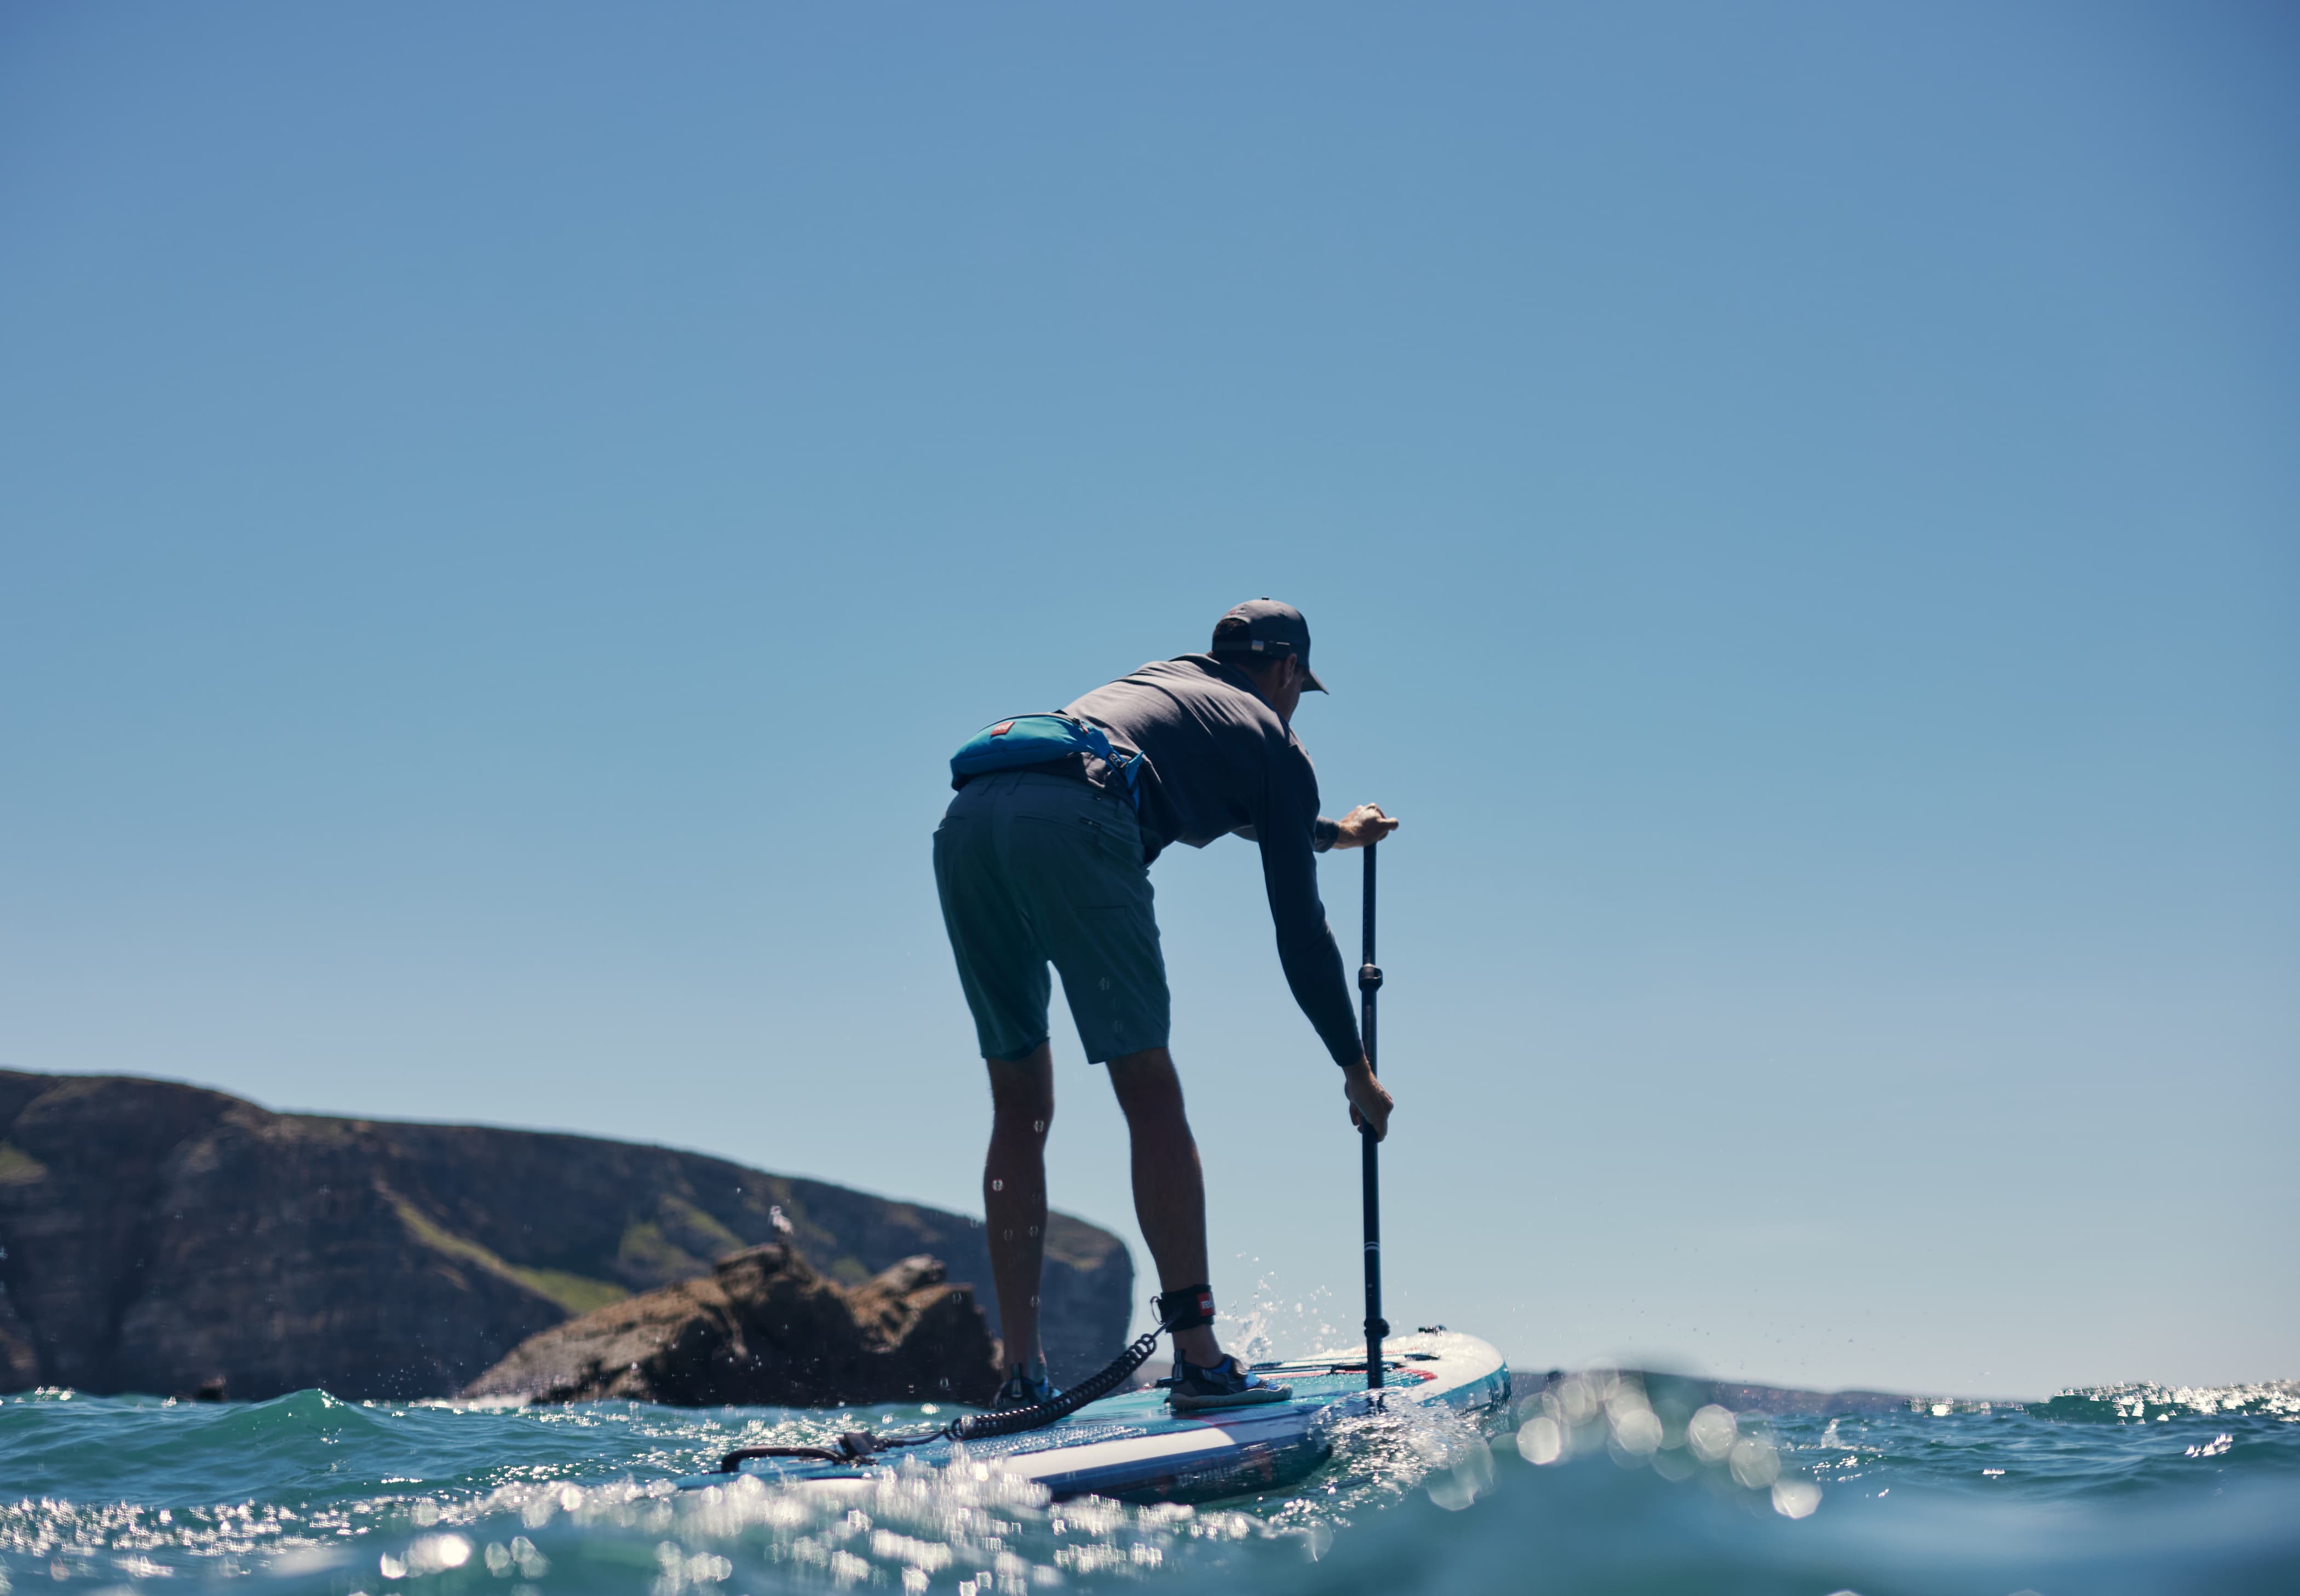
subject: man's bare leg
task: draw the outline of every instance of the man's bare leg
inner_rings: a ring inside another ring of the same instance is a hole
[[[1045,1043],[1019,1060],[987,1059],[995,1117],[984,1176],[984,1198],[988,1246],[1007,1365],[1031,1367],[1044,1361],[1039,1329],[1039,1297],[1047,1208],[1044,1146],[1054,1110],[1054,1081],[1050,1043]]]
[[[1202,1167],[1185,1112],[1181,1087],[1168,1050],[1162,1046],[1112,1060],[1106,1068],[1129,1126],[1137,1218],[1157,1269],[1162,1293],[1209,1281]],[[1218,1341],[1211,1326],[1174,1331],[1175,1351],[1200,1367],[1211,1367],[1222,1359]]]

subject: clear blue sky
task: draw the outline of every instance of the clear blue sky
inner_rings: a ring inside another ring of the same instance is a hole
[[[318,1111],[501,1122],[652,1139],[971,1209],[987,1110],[928,869],[948,750],[976,727],[1201,644],[1229,603],[1267,592],[1306,611],[1332,693],[1299,717],[1333,810],[1379,800],[1407,823],[1383,857],[1393,1318],[1479,1330],[1527,1366],[1622,1357],[1787,1382],[2028,1393],[2077,1380],[2300,1376],[2292,1232],[2300,1175],[2300,14],[2286,5],[1119,7],[87,6],[20,3],[0,11],[0,1063],[176,1076]],[[1218,1290],[1354,1320],[1356,1159],[1332,1069],[1282,987],[1251,847],[1228,843],[1156,867],[1182,1060],[1211,1176]],[[1055,1200],[1133,1235],[1116,1116],[1063,1021]],[[1355,860],[1324,874],[1337,929],[1354,947]]]

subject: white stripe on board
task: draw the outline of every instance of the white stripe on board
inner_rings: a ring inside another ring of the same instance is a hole
[[[1072,1474],[1096,1467],[1156,1458],[1179,1456],[1235,1448],[1236,1442],[1224,1430],[1211,1426],[1159,1435],[1140,1436],[1071,1447],[1057,1447],[1043,1451],[996,1459],[991,1466],[1031,1479]]]

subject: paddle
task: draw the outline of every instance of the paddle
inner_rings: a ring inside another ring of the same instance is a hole
[[[1378,1391],[1385,1384],[1380,1347],[1390,1328],[1382,1317],[1381,1303],[1378,1139],[1372,1124],[1361,1126],[1368,1387]],[[1376,1050],[1376,995],[1384,977],[1376,962],[1376,843],[1364,848],[1362,904],[1362,960],[1357,980],[1362,995],[1362,1027],[1363,1048],[1368,1065],[1379,1078]]]

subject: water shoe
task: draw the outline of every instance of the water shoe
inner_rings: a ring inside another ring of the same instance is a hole
[[[1170,1403],[1175,1409],[1186,1411],[1281,1401],[1290,1398],[1290,1387],[1272,1384],[1245,1369],[1235,1356],[1227,1356],[1218,1365],[1204,1368],[1178,1356],[1170,1383]]]
[[[1056,1400],[1062,1393],[1051,1381],[1049,1372],[1042,1363],[1035,1376],[1020,1366],[1013,1367],[991,1405],[994,1410],[1005,1410],[1030,1407]]]

